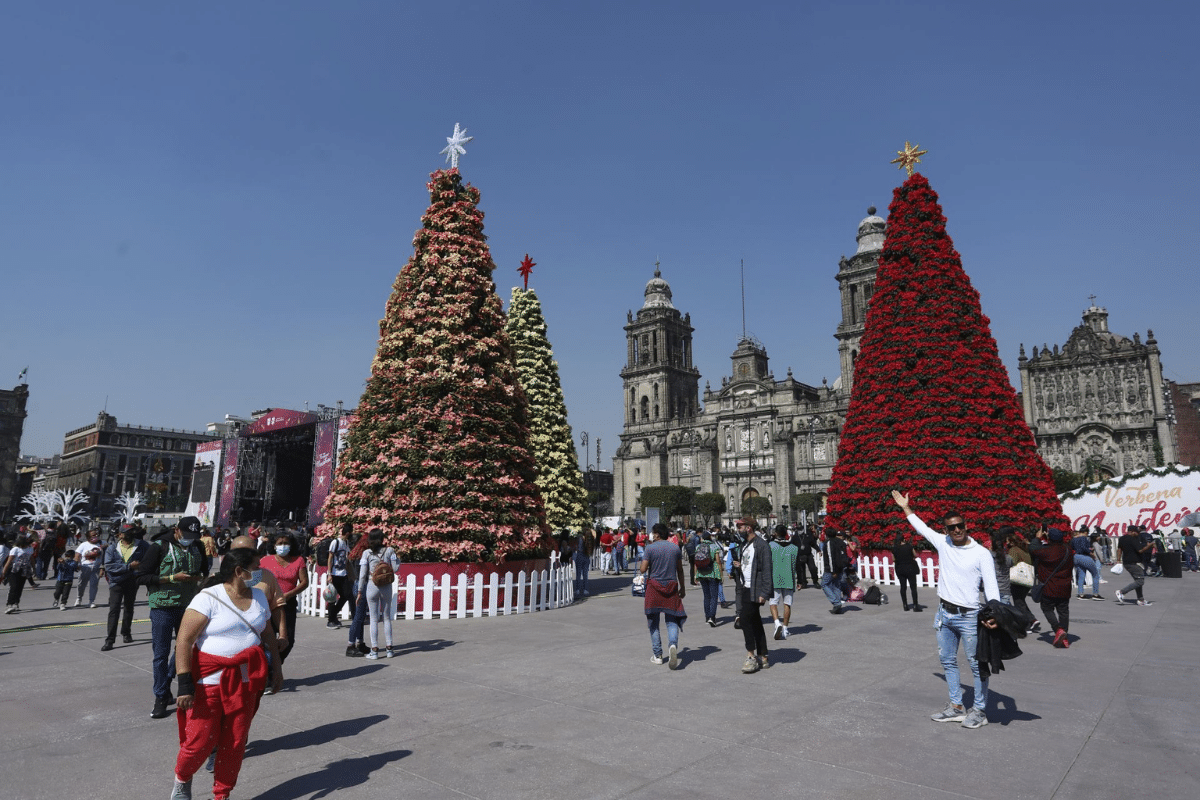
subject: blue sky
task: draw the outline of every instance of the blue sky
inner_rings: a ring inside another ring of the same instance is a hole
[[[22,450],[35,456],[59,452],[65,431],[89,423],[104,406],[122,422],[196,429],[229,413],[357,400],[370,367],[382,308],[428,202],[425,184],[456,121],[475,137],[460,168],[480,191],[499,292],[507,302],[522,255],[530,253],[575,432],[601,438],[607,469],[620,432],[625,311],[638,308],[657,257],[679,308],[691,313],[701,378],[718,386],[741,330],[737,263],[746,261],[748,328],[767,345],[774,371],[815,384],[836,378],[837,258],[854,251],[856,226],[870,204],[885,210],[903,174],[887,163],[908,139],[930,150],[920,168],[940,194],[950,229],[1014,379],[1018,344],[1064,343],[1094,292],[1117,333],[1156,331],[1168,379],[1200,381],[1200,352],[1194,346],[1198,170],[1196,7],[1180,3],[597,3],[211,2],[182,5],[147,2],[5,2],[0,32],[0,280],[5,304],[0,384],[7,386],[28,365],[31,397]]]

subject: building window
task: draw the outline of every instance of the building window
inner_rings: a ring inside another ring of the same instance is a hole
[[[634,471],[635,476],[640,476],[640,467],[636,467],[635,466]]]
[[[644,396],[641,401],[641,410],[640,419],[646,422],[649,418],[649,398]]]

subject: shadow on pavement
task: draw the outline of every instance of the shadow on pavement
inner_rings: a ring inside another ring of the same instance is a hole
[[[819,632],[824,629],[822,626],[810,623],[802,626],[789,626],[790,636]]]
[[[403,655],[407,653],[424,652],[433,652],[443,650],[458,643],[454,640],[436,639],[429,640],[420,640],[394,645],[393,650],[397,655]]]
[[[245,754],[246,758],[262,756],[279,751],[300,749],[306,747],[323,745],[341,738],[357,735],[369,727],[390,718],[386,715],[374,715],[356,719],[344,720],[329,723],[310,729],[287,734],[273,739],[252,741],[247,744]]]
[[[1043,719],[1038,715],[1020,711],[1017,707],[1015,701],[1012,697],[1000,694],[989,687],[988,695],[987,714],[989,723],[994,723],[1006,726],[1013,721],[1031,721]]]
[[[711,645],[694,648],[688,648],[680,653],[680,662],[679,669],[682,669],[692,662],[704,661],[710,655],[721,652],[721,648]]]
[[[772,664],[792,664],[797,663],[803,659],[808,654],[804,651],[795,649],[770,649],[769,643],[769,657]]]
[[[371,756],[344,759],[327,764],[323,769],[293,778],[259,795],[257,800],[292,800],[324,798],[339,790],[351,788],[366,783],[372,772],[412,754],[412,750],[396,750]]]
[[[384,664],[372,663],[332,672],[315,675],[306,678],[294,679],[287,682],[291,688],[302,686],[314,686],[333,681],[339,681],[362,676],[385,668]]]

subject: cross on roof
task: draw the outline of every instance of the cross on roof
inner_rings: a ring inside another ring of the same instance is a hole
[[[1089,295],[1089,300],[1092,306],[1095,306],[1095,300],[1097,299],[1096,295],[1092,294],[1093,295]]]

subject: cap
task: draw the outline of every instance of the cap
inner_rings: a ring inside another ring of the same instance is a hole
[[[201,524],[198,518],[192,516],[188,516],[180,519],[177,525],[178,529],[186,534],[199,535],[201,528]]]
[[[1062,542],[1064,539],[1064,533],[1060,530],[1056,528],[1050,528],[1048,534],[1049,540],[1053,542]]]

